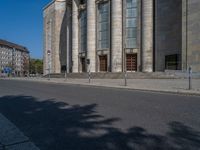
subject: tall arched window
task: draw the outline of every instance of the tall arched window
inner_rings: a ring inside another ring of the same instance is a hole
[[[80,52],[85,52],[87,48],[87,14],[86,10],[82,10],[80,13]]]
[[[98,4],[98,16],[97,20],[98,28],[98,36],[97,41],[98,39],[98,48],[99,50],[104,49],[108,49],[109,47],[109,3],[107,2],[103,3]]]
[[[125,14],[126,18],[125,19],[125,31],[126,29],[125,35],[126,33],[125,38],[126,48],[137,48],[137,0],[126,0],[126,6],[125,10],[126,8]]]

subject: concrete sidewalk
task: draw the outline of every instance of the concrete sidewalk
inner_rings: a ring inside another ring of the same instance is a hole
[[[90,84],[88,79],[76,79],[52,78],[49,80],[46,78],[9,78],[9,79],[30,81],[41,82],[65,84],[85,85],[90,86],[104,87],[115,88],[138,90],[150,91],[157,92],[166,92],[180,94],[199,95],[200,95],[200,79],[193,79],[192,82],[192,90],[188,90],[188,80],[186,79],[128,79],[127,82],[127,86],[125,86],[125,80],[123,79],[91,79],[91,80]]]
[[[6,118],[0,113],[0,150],[39,150],[33,143],[29,141],[29,138],[24,135],[17,127]]]

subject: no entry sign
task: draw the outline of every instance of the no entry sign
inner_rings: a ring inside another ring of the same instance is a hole
[[[47,54],[50,55],[51,51],[49,50],[48,49]]]

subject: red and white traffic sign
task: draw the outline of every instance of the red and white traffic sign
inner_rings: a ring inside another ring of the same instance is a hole
[[[47,52],[48,56],[51,52],[49,49]]]

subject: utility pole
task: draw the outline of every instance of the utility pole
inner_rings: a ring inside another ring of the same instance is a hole
[[[186,0],[186,68],[188,68],[188,0]]]
[[[49,50],[47,51],[48,57],[48,80],[50,80],[50,67],[51,69],[50,62],[50,57],[51,51]]]
[[[189,70],[189,85],[188,89],[191,90],[192,88],[192,67],[190,65]]]

